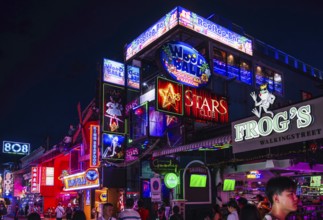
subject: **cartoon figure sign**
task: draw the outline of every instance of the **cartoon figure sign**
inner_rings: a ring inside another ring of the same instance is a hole
[[[253,109],[252,112],[254,114],[259,118],[261,117],[261,113],[263,108],[264,112],[270,114],[272,118],[274,115],[274,113],[273,112],[268,110],[269,106],[273,104],[275,99],[275,97],[272,93],[268,91],[267,86],[267,84],[264,84],[260,86],[260,92],[258,96],[259,96],[260,100],[261,101],[257,102],[257,97],[255,93],[256,92],[253,92],[250,94],[253,99],[255,103],[255,107],[258,107],[258,109],[256,108]]]
[[[103,88],[103,113],[103,121],[102,128],[103,126],[103,131],[108,132],[119,133],[123,133],[125,132],[124,113],[124,104],[125,90],[121,88],[105,84],[104,83]]]

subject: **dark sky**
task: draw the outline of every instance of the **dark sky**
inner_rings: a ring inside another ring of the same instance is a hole
[[[77,103],[80,102],[83,109],[95,95],[96,85],[96,80],[98,76],[97,63],[104,57],[118,61],[122,61],[123,46],[137,37],[148,28],[177,5],[184,7],[206,18],[214,13],[223,17],[243,27],[246,33],[322,70],[323,70],[323,45],[322,41],[323,37],[323,3],[319,0],[314,1],[310,0],[303,1],[295,0],[266,1],[252,0],[237,1],[229,0],[126,0],[100,0],[57,0],[53,1],[25,0],[2,0],[0,6],[0,142],[2,146],[2,140],[10,140],[31,143],[33,150],[45,144],[46,137],[49,136],[51,146],[59,142],[66,135],[69,125],[78,123]],[[0,156],[2,163],[13,158]]]

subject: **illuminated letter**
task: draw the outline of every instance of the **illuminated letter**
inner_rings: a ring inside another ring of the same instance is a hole
[[[246,127],[245,123],[240,123],[242,124],[238,124],[234,126],[236,132],[236,136],[235,141],[236,142],[242,141],[244,136],[244,131],[246,128]]]
[[[270,117],[266,116],[265,116],[259,120],[258,125],[258,130],[260,135],[263,136],[267,136],[271,133],[273,129],[272,125],[272,121]],[[266,128],[267,126],[267,131],[264,130],[264,123],[265,121],[267,125]]]
[[[303,106],[298,109],[298,115],[297,124],[297,128],[304,128],[310,125],[312,121],[312,116],[310,115],[311,111],[311,109],[310,105],[305,105],[307,106]]]
[[[252,120],[250,121],[244,124],[246,124],[246,134],[245,139],[247,140],[259,137],[259,133],[257,131],[257,122],[254,120]]]
[[[288,130],[288,126],[290,122],[291,121],[287,120],[288,118],[287,111],[285,111],[283,112],[277,113],[273,119],[273,128],[275,132],[279,133],[286,132],[284,131]],[[279,121],[280,118],[283,118],[284,120],[280,122]]]

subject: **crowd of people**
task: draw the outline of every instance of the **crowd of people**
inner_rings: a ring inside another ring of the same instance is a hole
[[[223,219],[232,220],[285,220],[288,215],[292,212],[297,211],[298,203],[298,198],[296,194],[296,183],[291,179],[287,177],[274,177],[268,181],[266,188],[266,196],[258,195],[256,197],[258,202],[248,201],[245,197],[240,197],[237,199],[231,199],[226,205],[226,210],[221,209],[219,205],[216,205],[213,207],[212,214],[205,217],[204,220],[225,220]]]
[[[205,216],[204,220],[277,220],[285,220],[289,213],[296,211],[298,206],[298,198],[296,195],[296,183],[288,177],[274,177],[268,181],[266,188],[266,196],[258,195],[256,197],[258,202],[248,201],[245,197],[231,198],[224,208],[216,204],[212,207],[212,211]],[[115,216],[113,204],[109,203],[102,204],[102,212],[99,217],[97,216],[96,220],[125,220],[129,219],[136,220],[147,220],[151,219],[166,220],[183,220],[179,207],[175,205],[172,209],[172,214],[167,219],[164,205],[159,207],[150,213],[149,209],[145,208],[143,200],[138,200],[136,209],[132,198],[128,198],[125,203],[125,209],[116,216]],[[64,208],[61,203],[58,203],[57,207],[48,211],[56,215],[49,217],[54,217],[58,220],[66,219],[67,220],[85,220],[86,218],[84,212],[77,206],[72,207],[70,203]],[[35,208],[29,208],[29,213],[27,213],[27,220],[40,220],[41,218],[40,213]],[[0,214],[4,214],[4,203],[0,200]]]

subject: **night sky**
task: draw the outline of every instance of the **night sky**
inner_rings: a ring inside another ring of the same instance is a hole
[[[83,110],[95,96],[96,86],[96,81],[98,77],[97,64],[103,57],[122,62],[123,46],[133,40],[176,6],[182,6],[206,18],[214,13],[244,28],[246,33],[323,71],[323,41],[323,12],[323,3],[318,0],[297,1],[293,0],[279,1],[264,1],[246,0],[242,1],[224,0],[159,0],[115,1],[107,0],[103,1],[69,0],[65,1],[13,0],[3,0],[0,6],[0,101],[1,105],[0,118],[0,144],[4,140],[8,140],[31,143],[32,149],[45,145],[47,136],[51,147],[61,141],[67,133],[70,124],[78,124],[77,103],[81,103]],[[10,160],[17,160],[17,156],[6,157],[1,153],[0,164]]]

